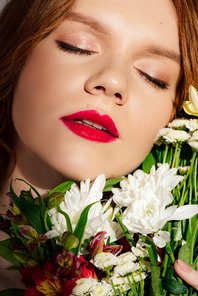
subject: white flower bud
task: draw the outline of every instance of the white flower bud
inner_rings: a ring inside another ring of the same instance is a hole
[[[176,129],[181,129],[185,130],[189,124],[189,120],[187,119],[175,119],[169,123],[168,126],[168,127]]]
[[[95,284],[97,283],[96,279],[90,278],[81,278],[76,280],[76,285],[73,289],[72,291],[72,295],[79,296],[83,295],[89,292],[90,288]]]
[[[132,251],[135,255],[136,257],[140,257],[144,258],[145,257],[149,257],[149,254],[146,248],[140,247],[136,247],[132,246]]]
[[[190,137],[190,135],[186,132],[182,130],[174,130],[170,131],[164,135],[164,139],[165,139],[167,143],[186,142],[184,141],[187,141]]]
[[[140,268],[139,263],[129,262],[124,262],[121,264],[117,265],[114,269],[114,273],[119,275],[123,276],[127,274],[131,273],[139,269]]]
[[[111,253],[107,252],[102,252],[97,254],[92,258],[91,263],[93,264],[98,268],[103,270],[107,268],[117,264],[118,262],[118,260],[116,256]]]
[[[118,264],[121,264],[125,262],[132,261],[136,261],[137,258],[134,253],[130,252],[125,252],[127,253],[124,253],[120,255],[116,258],[118,258]]]

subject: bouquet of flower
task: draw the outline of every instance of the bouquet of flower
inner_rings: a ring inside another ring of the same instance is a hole
[[[9,202],[7,214],[0,218],[0,229],[9,234],[10,238],[0,243],[0,255],[13,264],[20,272],[27,290],[5,290],[0,292],[0,296],[9,295],[13,291],[14,295],[37,296],[47,295],[52,296],[62,295],[66,296],[95,295],[108,296],[113,295],[197,295],[196,291],[183,282],[174,272],[173,264],[178,257],[198,271],[198,256],[197,233],[198,228],[197,179],[198,119],[178,119],[173,121],[157,135],[155,146],[143,163],[141,168],[126,177],[106,180],[104,175],[99,175],[93,183],[88,179],[78,185],[73,182],[65,182],[46,194],[44,198],[29,184],[30,191],[21,191],[20,197],[16,195],[11,182],[9,195]],[[184,106],[187,113],[194,115],[198,114],[197,91],[191,86],[190,91],[190,101]],[[36,193],[36,199],[32,193]]]

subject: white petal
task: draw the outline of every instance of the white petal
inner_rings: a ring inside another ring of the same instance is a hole
[[[153,238],[153,242],[156,243],[154,244],[160,248],[162,248],[166,246],[166,242],[169,242],[170,240],[170,233],[166,231],[159,231],[156,233],[155,234]]]
[[[90,193],[95,192],[93,191],[98,191],[102,192],[103,189],[105,185],[105,176],[106,175],[102,174],[98,176],[93,183],[91,188]]]
[[[198,213],[198,205],[184,205],[184,206],[177,208],[177,209],[173,215],[172,215],[168,221],[173,220],[181,220],[188,219],[192,217],[196,214]]]
[[[196,88],[191,85],[189,88],[189,98],[192,103],[195,107],[197,110],[198,108],[198,93],[196,89]]]

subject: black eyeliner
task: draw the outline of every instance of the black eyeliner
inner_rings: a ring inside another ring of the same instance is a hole
[[[164,82],[159,80],[152,77],[146,73],[142,71],[138,70],[139,74],[143,77],[149,82],[154,84],[154,86],[159,88],[163,90],[168,89],[168,85]]]
[[[56,42],[57,42],[59,48],[64,51],[75,54],[90,55],[93,53],[90,51],[79,48],[67,43],[60,41],[57,40]]]

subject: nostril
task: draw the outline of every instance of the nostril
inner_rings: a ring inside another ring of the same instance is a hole
[[[115,93],[115,97],[121,99],[122,99],[122,97],[120,93]]]
[[[97,86],[95,87],[98,91],[99,90],[105,91],[105,88],[101,86]]]

